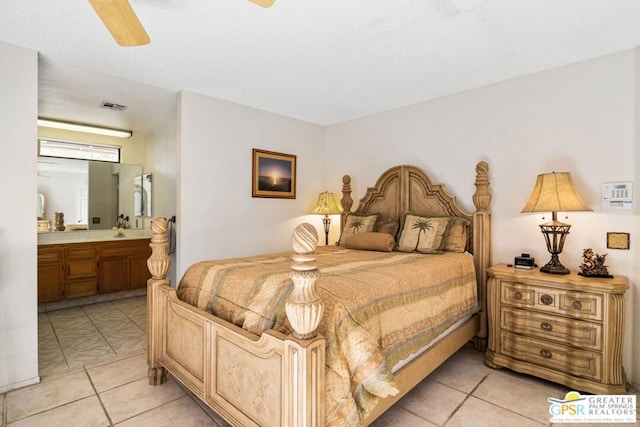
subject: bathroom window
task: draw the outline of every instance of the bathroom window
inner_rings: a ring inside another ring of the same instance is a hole
[[[120,163],[121,157],[121,147],[117,146],[93,144],[45,139],[39,139],[38,150],[39,156],[43,156],[52,157],[109,162],[116,163]]]

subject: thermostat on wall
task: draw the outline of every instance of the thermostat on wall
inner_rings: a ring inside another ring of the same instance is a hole
[[[633,182],[609,182],[603,183],[602,192],[602,209],[613,209],[617,210],[622,209],[633,209]]]

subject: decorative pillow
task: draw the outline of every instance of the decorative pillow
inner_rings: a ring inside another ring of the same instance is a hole
[[[346,239],[345,246],[350,249],[354,249],[376,251],[388,252],[392,251],[395,245],[395,240],[391,234],[380,232],[360,232],[352,235]]]
[[[385,233],[389,234],[395,238],[399,227],[398,221],[391,219],[382,220],[378,221],[376,228],[376,232]]]
[[[468,238],[468,228],[471,224],[470,221],[464,218],[453,217],[450,223],[449,230],[447,234],[444,251],[455,252],[461,253],[465,251]]]
[[[447,233],[451,219],[450,217],[432,217],[415,215],[408,213],[403,215],[401,224],[401,228],[398,240],[398,251],[407,252],[436,253],[441,253],[445,245]]]
[[[373,231],[378,218],[378,214],[365,215],[349,213],[346,217],[344,226],[338,244],[344,246],[347,239],[354,234],[365,232],[371,232]]]

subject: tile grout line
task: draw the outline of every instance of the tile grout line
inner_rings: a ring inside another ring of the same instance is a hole
[[[446,420],[441,424],[439,424],[439,427],[444,427],[450,420],[455,414],[463,405],[480,384],[488,377],[489,373],[480,380],[479,382],[471,391],[467,392],[458,389],[435,379],[429,380],[436,383],[466,395],[466,397],[455,408]],[[403,406],[398,406],[403,410],[415,416],[432,424],[435,423],[431,421]],[[430,377],[428,376],[423,379],[423,381],[426,380]]]
[[[100,335],[105,341],[109,347],[113,352],[116,355],[118,355],[117,351],[113,347],[111,343],[103,333],[102,331],[85,310],[84,307],[86,306],[80,306],[81,309],[84,314],[98,332]],[[114,305],[110,302],[112,301],[106,301],[112,306]]]
[[[70,369],[70,365],[66,354],[60,341],[58,334],[54,325],[48,312],[46,314],[52,329],[55,338],[60,350],[68,369]]]
[[[512,410],[482,398],[478,396],[472,396],[479,400],[514,414],[531,421],[537,424],[542,426],[544,425],[548,426],[552,426],[552,423],[549,421],[548,423],[544,424],[523,414],[520,414]],[[472,393],[476,391],[476,390],[489,376],[493,372],[489,372],[478,384],[469,394],[469,397],[471,397]]]
[[[24,415],[23,417],[12,420],[12,423],[20,422],[41,414],[58,409],[91,397],[92,396],[83,396],[85,397],[80,397],[70,401],[54,406],[31,413]],[[7,426],[8,424],[8,416],[7,418]]]
[[[126,418],[118,422],[118,424],[122,423],[126,421],[130,420],[147,413],[154,411],[159,408],[166,405],[179,400],[185,397],[184,394],[183,396],[175,397],[177,398],[164,402],[156,407],[150,408],[142,412],[136,414],[128,418]]]
[[[113,427],[114,425],[113,421],[109,415],[109,414],[101,398],[89,373],[87,367],[86,369],[86,365],[82,365],[85,373],[86,374],[89,381],[102,408],[105,415],[106,416],[110,426]]]
[[[187,396],[206,414],[208,418],[212,420],[216,427],[224,427],[219,424],[215,418],[213,418],[209,412],[210,411],[214,413],[218,416],[222,418],[219,414],[207,405],[200,399],[194,395],[192,391],[187,388],[179,382],[176,383],[185,391],[185,395]]]
[[[116,355],[121,355],[116,349],[109,339],[103,332],[101,328],[96,324],[88,313],[84,309],[85,306],[80,306],[81,310],[96,329],[114,353]],[[108,303],[112,311],[118,311],[138,329],[142,333],[146,336],[148,332],[144,330],[129,316],[119,307],[111,301],[107,301],[104,303]]]
[[[141,328],[135,320],[130,317],[127,313],[120,308],[119,307],[115,307],[122,312],[124,316],[128,319],[141,331],[146,335],[146,331]]]
[[[486,380],[491,373],[490,371],[489,373],[482,378],[476,385],[476,386],[471,389],[467,394],[466,392],[466,396],[454,410],[450,415],[440,427],[444,427],[454,416],[460,409],[464,404],[471,397],[473,392]]]

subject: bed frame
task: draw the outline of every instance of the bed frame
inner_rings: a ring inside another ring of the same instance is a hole
[[[152,276],[148,283],[148,375],[150,385],[163,384],[167,371],[233,426],[325,426],[324,384],[325,366],[325,339],[314,332],[322,316],[323,303],[314,290],[314,284],[319,275],[314,254],[318,238],[314,227],[306,223],[297,227],[292,236],[293,254],[291,276],[295,286],[286,306],[288,320],[295,331],[290,337],[269,329],[259,337],[237,326],[180,301],[166,276],[169,265],[166,234],[167,222],[162,218],[155,218],[152,224],[151,255],[147,263]],[[487,334],[486,301],[486,273],[490,260],[490,232],[488,163],[481,162],[476,165],[475,193],[472,199],[477,211],[470,214],[459,208],[455,200],[441,184],[433,184],[425,172],[413,166],[400,166],[388,169],[368,191],[355,212],[360,213],[381,213],[383,217],[397,219],[404,213],[457,216],[469,219],[472,224],[467,249],[474,254],[481,311],[472,317],[393,375],[399,394],[382,399],[364,422],[368,425],[391,406],[467,342],[473,340],[478,350],[485,351]],[[347,174],[343,179],[343,197],[341,202],[345,212],[350,212],[353,203],[350,185],[351,179]]]

